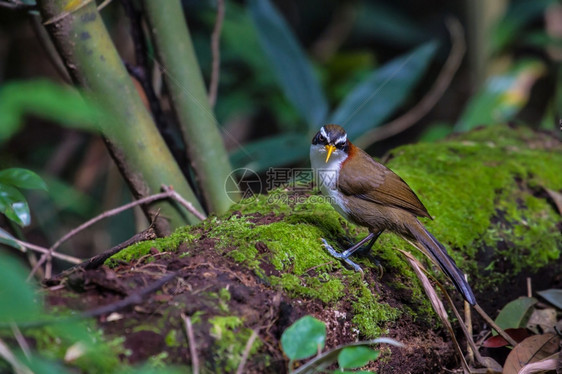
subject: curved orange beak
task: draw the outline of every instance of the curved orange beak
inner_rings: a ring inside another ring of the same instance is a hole
[[[327,152],[327,156],[325,162],[327,163],[331,155],[336,148],[334,145],[331,145],[329,144],[325,146],[325,148]]]

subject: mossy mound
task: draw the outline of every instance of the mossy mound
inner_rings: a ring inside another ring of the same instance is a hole
[[[545,190],[562,191],[562,144],[550,134],[536,133],[527,128],[514,128],[506,126],[495,126],[467,133],[443,142],[400,147],[392,151],[388,165],[403,177],[417,193],[435,219],[424,222],[432,233],[450,248],[460,267],[477,279],[473,287],[480,291],[497,289],[524,270],[531,273],[559,259],[562,246],[562,218]]]
[[[358,263],[366,270],[364,278],[327,254],[319,239],[323,238],[342,248],[366,235],[366,230],[349,224],[319,195],[300,187],[295,190],[277,190],[242,201],[221,217],[213,217],[194,227],[181,228],[169,237],[137,244],[126,249],[108,261],[111,266],[156,262],[155,266],[165,266],[164,256],[170,256],[170,269],[178,263],[194,272],[187,276],[196,299],[186,294],[178,305],[197,317],[196,331],[202,336],[217,336],[223,331],[229,338],[217,339],[208,348],[214,362],[222,362],[231,369],[238,362],[242,347],[238,343],[248,338],[251,329],[263,325],[263,317],[276,322],[275,339],[301,313],[311,314],[331,323],[332,331],[338,331],[343,339],[370,338],[386,334],[405,340],[417,331],[427,331],[428,321],[435,327],[432,312],[418,281],[405,260],[395,248],[416,251],[393,233],[384,233],[374,247],[372,253],[384,268],[383,276],[372,257],[357,258]],[[474,131],[438,143],[410,145],[395,149],[389,155],[387,165],[400,175],[416,192],[435,220],[423,220],[430,231],[447,247],[461,269],[467,272],[479,300],[495,295],[493,299],[514,298],[519,292],[498,294],[497,289],[521,274],[528,274],[548,266],[561,270],[560,257],[562,218],[544,190],[562,191],[562,144],[550,136],[521,128],[498,126]],[[265,316],[261,304],[277,297],[281,295],[283,301],[271,304]],[[418,327],[394,329],[402,321],[410,321]],[[199,292],[194,285],[208,283],[212,291]],[[259,347],[268,347],[266,338],[260,334]],[[167,330],[159,332],[166,337],[180,335]],[[234,291],[232,300],[224,295]],[[199,315],[199,306],[206,311]]]

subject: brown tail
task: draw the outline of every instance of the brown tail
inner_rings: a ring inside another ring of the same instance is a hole
[[[449,256],[445,247],[417,220],[415,225],[409,225],[410,231],[415,239],[426,249],[426,255],[432,259],[434,263],[438,264],[442,270],[449,278],[453,283],[457,289],[462,295],[466,301],[472,305],[476,305],[477,303],[471,288],[465,279],[464,274],[456,265],[455,261]]]

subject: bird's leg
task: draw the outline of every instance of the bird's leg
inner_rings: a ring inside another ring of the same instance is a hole
[[[372,247],[378,238],[382,233],[385,230],[383,229],[373,234],[375,235],[370,239],[370,240],[367,245],[363,246],[360,246],[354,249],[355,246],[353,246],[347,250],[342,254],[344,254],[347,252],[351,251],[348,255],[348,256],[356,252],[361,253],[361,254],[368,253],[372,248]]]
[[[324,246],[332,256],[338,259],[343,260],[355,270],[359,272],[364,273],[360,266],[348,258],[366,242],[368,241],[370,242],[364,248],[370,250],[373,245],[380,235],[384,230],[382,230],[376,233],[371,232],[364,238],[354,245],[348,249],[341,253],[337,252],[325,239],[321,239]]]

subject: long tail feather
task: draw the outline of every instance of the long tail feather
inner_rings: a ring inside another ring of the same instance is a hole
[[[421,245],[427,250],[426,255],[430,257],[443,271],[453,283],[457,289],[462,295],[471,305],[477,305],[472,289],[465,279],[464,274],[456,265],[455,261],[449,256],[445,247],[417,220],[417,224],[413,225],[409,227],[412,234]]]

